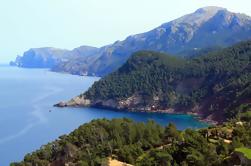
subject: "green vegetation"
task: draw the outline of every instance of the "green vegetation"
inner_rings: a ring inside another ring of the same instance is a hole
[[[165,127],[159,125],[152,121],[145,123],[134,122],[128,119],[120,119],[108,120],[102,119],[100,120],[95,120],[89,123],[83,125],[68,135],[61,136],[58,140],[43,146],[38,150],[25,156],[23,161],[19,163],[12,163],[12,166],[42,166],[50,164],[57,165],[86,166],[107,165],[107,161],[108,157],[112,157],[120,161],[139,166],[148,166],[157,165],[161,166],[172,165],[176,166],[180,165],[195,166],[202,166],[200,165],[212,166],[234,164],[238,165],[241,162],[237,159],[232,159],[231,155],[238,147],[251,147],[251,122],[242,122],[241,126],[237,121],[228,122],[222,125],[198,130],[193,130],[189,129],[182,131],[177,130],[175,126],[171,124]],[[249,155],[251,150],[242,148],[240,150]]]
[[[251,149],[247,148],[236,148],[236,150],[235,151],[243,153],[245,157],[248,157],[246,158],[251,159]]]
[[[83,125],[68,135],[61,136],[58,140],[43,146],[38,150],[25,156],[23,161],[19,163],[13,163],[12,166],[42,166],[50,164],[55,165],[87,166],[107,165],[107,159],[111,157],[123,162],[139,166],[150,166],[155,165],[166,166],[200,166],[237,165],[246,164],[238,158],[231,156],[238,151],[242,151],[249,159],[250,155],[251,139],[251,105],[250,101],[251,91],[251,41],[241,43],[232,47],[188,60],[173,57],[165,54],[148,51],[143,51],[136,53],[120,69],[97,82],[83,95],[92,101],[93,107],[101,101],[112,100],[119,102],[127,99],[133,96],[140,96],[141,100],[137,103],[136,108],[143,107],[151,107],[154,105],[156,109],[175,108],[185,108],[189,109],[199,104],[201,108],[200,112],[207,116],[212,115],[219,118],[232,118],[229,122],[220,125],[198,130],[193,130],[189,129],[182,131],[177,130],[175,126],[171,124],[165,127],[159,125],[152,121],[145,123],[140,123],[134,122],[128,119],[123,119],[105,120],[107,119],[96,120]]]
[[[198,105],[202,106],[197,111],[201,113],[206,117],[210,115],[219,118],[215,120],[226,120],[226,118],[234,118],[238,113],[247,111],[250,107],[250,100],[247,99],[251,94],[251,41],[247,42],[243,42],[232,47],[213,52],[203,56],[197,57],[187,60],[160,53],[148,51],[141,51],[134,54],[123,66],[113,73],[103,78],[97,82],[83,95],[87,98],[93,101],[93,106],[98,105],[95,101],[104,101],[112,99],[118,102],[133,96],[140,96],[141,100],[135,107],[136,109],[142,107],[149,108],[162,109],[173,108],[188,109]],[[129,106],[124,109],[132,109]]]

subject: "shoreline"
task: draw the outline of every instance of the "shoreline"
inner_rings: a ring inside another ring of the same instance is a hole
[[[178,115],[189,115],[191,116],[200,122],[203,123],[207,124],[209,126],[215,125],[219,124],[219,122],[206,118],[202,118],[199,114],[190,112],[183,112],[185,111],[179,112],[175,112],[173,109],[161,110],[148,111],[138,110],[120,109],[110,107],[94,106],[93,106],[73,105],[75,106],[71,105],[60,106],[60,103],[63,103],[61,102],[59,103],[54,105],[54,107],[65,108],[63,107],[76,108],[90,108],[103,109],[107,109],[118,112],[130,112],[147,113],[157,113],[161,114]],[[174,111],[171,111],[172,110]]]

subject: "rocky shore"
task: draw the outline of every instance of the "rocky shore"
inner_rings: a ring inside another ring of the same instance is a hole
[[[66,102],[62,101],[54,105],[56,107],[84,107],[103,108],[110,109],[114,110],[121,111],[140,112],[154,112],[170,114],[186,114],[194,116],[200,121],[210,124],[215,125],[216,125],[222,122],[221,121],[217,121],[212,115],[206,116],[201,112],[199,107],[197,106],[193,108],[189,109],[170,108],[162,109],[158,109],[156,105],[148,106],[139,106],[141,102],[142,102],[140,97],[138,96],[134,96],[129,98],[125,100],[117,101],[112,99],[104,101],[103,100],[99,100],[93,101],[89,99],[87,99],[84,95],[80,95]]]

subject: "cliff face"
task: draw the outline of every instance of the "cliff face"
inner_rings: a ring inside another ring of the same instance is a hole
[[[140,106],[143,102],[143,100],[141,96],[137,96],[135,95],[126,99],[122,100],[109,99],[105,100],[98,99],[96,100],[91,100],[86,97],[87,96],[81,95],[74,98],[67,102],[61,102],[55,105],[55,106],[62,107],[72,107],[70,106],[77,107],[99,107],[113,109],[120,110],[139,111],[153,111],[152,108],[154,107],[149,107],[148,105],[144,106]]]
[[[58,64],[61,58],[63,61],[64,55],[67,51],[67,50],[58,49],[54,48],[47,47],[45,48],[37,48],[31,49],[25,52],[24,52],[23,56],[18,56],[15,61],[16,62],[12,62],[12,65],[15,65],[19,67],[32,68],[49,68],[53,67],[57,62]]]
[[[218,109],[225,109],[223,108],[212,108],[216,105],[222,104],[217,97],[212,97],[206,98],[202,100],[198,103],[186,107],[177,105],[175,106],[163,106],[163,103],[158,99],[163,97],[154,96],[154,98],[146,100],[144,96],[134,95],[125,99],[109,99],[105,100],[99,99],[89,99],[85,95],[80,95],[66,102],[61,102],[54,105],[57,107],[85,107],[104,108],[117,110],[121,111],[144,112],[158,112],[162,113],[181,114],[189,114],[196,115],[206,122],[213,123],[217,124],[226,121],[226,116],[224,112]],[[209,110],[214,109],[216,110]]]
[[[56,106],[84,106],[99,107],[122,110],[137,111],[159,112],[180,113],[187,113],[199,115],[202,119],[212,120],[222,122],[229,118],[233,118],[240,112],[245,112],[251,105],[251,74],[251,66],[250,62],[251,58],[251,42],[247,41],[236,45],[232,47],[228,48],[205,55],[187,60],[181,58],[177,58],[160,53],[147,51],[142,51],[134,54],[121,68],[97,82],[86,92],[68,102],[59,104]]]
[[[24,52],[23,56],[17,56],[16,60],[14,62],[10,62],[11,65],[15,65],[19,67],[30,68],[49,68],[53,69],[60,64],[70,60],[78,59],[79,57],[83,57],[87,58],[91,55],[96,53],[97,49],[98,48],[86,46],[81,46],[83,47],[76,48],[72,50],[68,50],[55,48],[50,47],[38,48],[33,48],[25,52]]]

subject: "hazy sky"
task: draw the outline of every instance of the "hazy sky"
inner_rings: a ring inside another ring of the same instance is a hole
[[[231,11],[243,13],[251,15],[251,0],[0,0],[0,41],[1,45],[0,50],[0,63],[4,63],[15,58],[16,54],[21,54],[26,50],[30,48],[50,46],[54,47],[71,49],[83,45],[100,46],[112,43],[117,40],[122,40],[129,35],[147,31],[173,19],[192,12],[201,7],[210,6],[218,6],[227,8]]]

